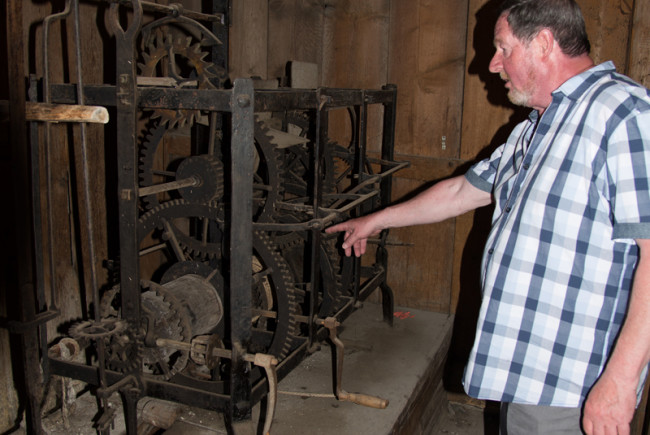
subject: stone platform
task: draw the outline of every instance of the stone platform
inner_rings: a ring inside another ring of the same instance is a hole
[[[394,434],[412,435],[429,434],[441,414],[447,412],[448,400],[442,386],[442,373],[451,338],[453,316],[405,308],[396,308],[393,327],[383,321],[381,305],[365,301],[363,307],[352,313],[338,329],[340,339],[345,345],[342,389],[351,393],[360,393],[380,397],[390,402],[386,409],[376,409],[338,400],[333,397],[321,397],[333,393],[333,366],[331,346],[324,342],[320,349],[305,359],[279,383],[279,396],[271,431],[272,435],[371,435]],[[222,414],[145,397],[138,402],[140,420],[138,434],[195,435],[228,434]],[[51,415],[44,420],[45,432],[52,435],[67,434],[96,434],[92,422],[96,415],[96,402],[93,396],[85,394],[77,398],[73,411],[63,419],[60,412]],[[111,434],[124,434],[124,423],[119,397],[111,397],[117,412]],[[259,404],[253,408],[253,420],[246,426],[252,433],[259,420]]]
[[[344,368],[342,375],[342,389],[351,393],[361,393],[380,397],[389,400],[387,409],[375,409],[348,402],[341,402],[333,398],[307,396],[307,393],[332,394],[332,354],[330,346],[324,343],[320,350],[311,355],[279,383],[279,397],[270,434],[289,435],[405,434],[412,435],[428,433],[442,411],[447,412],[447,398],[442,386],[442,372],[451,336],[453,317],[447,315],[397,307],[393,328],[383,321],[380,305],[366,302],[363,307],[350,315],[339,328],[339,336],[345,346]],[[166,435],[227,433],[219,424],[223,420],[206,411],[194,410],[192,415],[182,414],[178,421],[166,431]]]

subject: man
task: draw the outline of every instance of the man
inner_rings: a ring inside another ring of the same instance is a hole
[[[593,66],[583,18],[574,0],[505,0],[495,26],[494,43],[496,50],[488,68],[504,80],[511,102],[532,108],[529,119],[516,126],[507,141],[485,160],[474,165],[464,176],[444,180],[408,201],[328,228],[327,233],[343,231],[345,255],[365,253],[367,238],[386,228],[437,222],[494,202],[492,229],[484,251],[482,267],[483,300],[475,340],[463,381],[469,396],[502,402],[502,433],[558,433],[627,434],[650,358],[650,109],[649,91],[616,73],[611,62]]]

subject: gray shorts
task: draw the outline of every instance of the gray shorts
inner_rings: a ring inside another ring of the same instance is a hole
[[[585,434],[581,428],[581,417],[582,413],[580,408],[568,408],[547,406],[512,404],[514,403],[502,403],[500,411],[500,435],[579,435]]]

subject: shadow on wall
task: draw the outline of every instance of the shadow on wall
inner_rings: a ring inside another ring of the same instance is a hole
[[[462,376],[467,359],[473,343],[477,319],[481,301],[480,265],[483,250],[491,225],[493,206],[475,210],[472,227],[463,250],[461,261],[459,302],[456,311],[452,339],[444,375],[445,390],[455,393],[463,393]],[[475,55],[468,67],[468,75],[477,77],[485,86],[489,105],[506,107],[513,110],[508,122],[499,128],[487,147],[477,156],[477,160],[488,158],[495,148],[504,143],[514,126],[526,118],[531,109],[515,106],[509,102],[503,82],[498,75],[489,71],[489,64],[495,50],[492,39],[494,26],[498,17],[498,9],[502,0],[488,0],[476,13],[476,25],[474,29],[473,46]]]

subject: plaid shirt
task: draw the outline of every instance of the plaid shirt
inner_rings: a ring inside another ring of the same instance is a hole
[[[612,63],[607,62],[570,79],[554,92],[552,102],[540,118],[536,111],[514,129],[508,140],[487,159],[474,165],[466,175],[469,183],[494,195],[495,207],[492,229],[483,255],[482,278],[484,296],[477,327],[477,334],[466,370],[464,382],[467,393],[474,397],[507,402],[572,407],[580,406],[603,369],[624,318],[638,253],[634,239],[650,237],[650,92],[624,76],[617,74]]]

